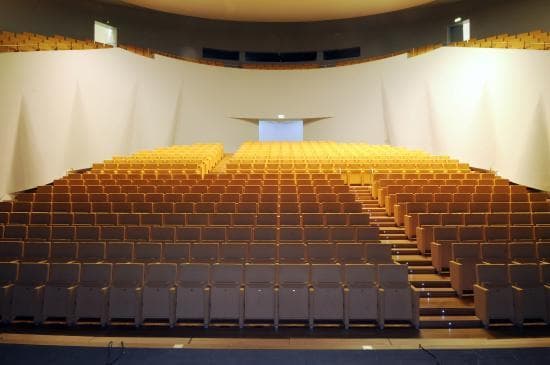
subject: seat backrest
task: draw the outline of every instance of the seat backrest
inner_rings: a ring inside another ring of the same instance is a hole
[[[170,262],[185,262],[189,261],[190,249],[190,243],[164,243],[163,246],[163,250],[164,260]]]
[[[131,242],[108,242],[106,249],[106,259],[109,261],[125,261],[129,262],[132,261],[134,249],[134,244]]]
[[[113,270],[113,276],[112,281],[114,287],[135,287],[143,285],[144,273],[144,265],[140,263],[115,263]]]
[[[15,283],[17,279],[18,269],[19,264],[15,262],[0,262],[0,285],[6,285],[10,284]]]
[[[516,259],[532,259],[536,262],[536,247],[534,243],[521,242],[521,243],[517,242],[513,242],[508,244],[509,259],[513,260]]]
[[[457,241],[458,239],[458,227],[456,226],[438,226],[434,227],[433,235],[434,241],[438,242],[447,241]]]
[[[505,264],[477,264],[476,267],[476,273],[477,283],[483,286],[508,285],[509,283],[507,268]]]
[[[460,213],[442,213],[441,216],[441,224],[446,226],[451,225],[463,225],[464,223],[464,214]]]
[[[550,263],[548,262],[544,262],[539,265],[540,271],[540,278],[541,282],[547,285],[550,284]]]
[[[345,283],[350,286],[367,285],[372,285],[376,283],[376,266],[372,264],[349,264],[344,266]]]
[[[540,261],[543,261],[550,262],[550,241],[548,242],[538,242],[536,243],[537,257]]]
[[[242,284],[243,280],[243,265],[239,264],[216,263],[212,265],[211,270],[211,281],[213,285],[220,284],[233,284],[238,285]]]
[[[393,263],[392,256],[391,245],[378,243],[365,243],[365,253],[366,261],[369,263],[379,264],[380,263]]]
[[[441,215],[436,213],[420,213],[418,217],[418,222],[419,226],[426,225],[439,225],[441,222]]]
[[[396,264],[379,264],[378,269],[379,287],[404,287],[409,285],[408,276],[408,265]]]
[[[105,259],[105,242],[79,242],[78,245],[77,255],[79,260],[88,260],[92,261],[94,260],[99,261]]]
[[[245,264],[245,276],[244,280],[246,285],[260,284],[265,285],[273,285],[276,281],[276,265],[272,264]]]
[[[159,286],[163,287],[168,286],[172,286],[175,284],[177,273],[177,265],[173,263],[151,263],[147,265],[146,270],[145,283],[149,286]]]
[[[481,259],[484,260],[496,259],[499,260],[507,260],[507,244],[503,243],[481,243],[480,247],[481,251]]]
[[[464,260],[478,260],[480,257],[480,245],[476,243],[453,243],[451,248],[452,250],[452,256],[453,260],[457,261]]]
[[[184,263],[179,265],[178,272],[178,283],[183,286],[203,286],[209,284],[210,280],[210,265],[205,263]]]
[[[27,263],[23,262],[19,266],[18,284],[25,286],[33,286],[45,284],[48,278],[49,268],[49,264],[45,263]]]
[[[50,242],[25,242],[24,246],[23,255],[23,259],[28,260],[44,260],[49,258],[50,252]]]
[[[275,262],[277,255],[277,248],[276,244],[272,243],[251,243],[249,246],[249,254],[250,260],[256,262],[260,261],[267,262]]]
[[[0,260],[5,261],[13,260],[14,259],[18,259],[22,256],[23,252],[23,243],[18,241],[5,241],[0,243]]]
[[[306,250],[307,246],[305,244],[297,243],[279,243],[279,262],[284,263],[284,262],[291,263],[298,263],[306,261]]]
[[[52,263],[50,266],[50,272],[48,282],[48,284],[54,285],[65,286],[70,286],[75,284],[79,282],[80,272],[80,264],[76,263]]]
[[[540,276],[539,269],[538,265],[533,263],[523,263],[519,264],[512,264],[508,265],[509,280],[511,284],[520,287],[529,287],[536,286],[541,284],[540,280]]]
[[[77,244],[74,242],[52,242],[51,247],[50,260],[65,260],[69,261],[77,258]]]
[[[280,285],[291,284],[295,284],[306,285],[309,281],[309,264],[279,264],[278,279]]]
[[[476,226],[472,225],[470,226],[462,226],[458,228],[458,237],[461,242],[475,241],[480,242],[484,240],[484,230],[483,226]]]
[[[108,263],[84,263],[81,268],[80,285],[83,286],[109,286],[111,282],[112,268],[112,264]]]
[[[341,266],[337,264],[311,264],[311,281],[313,285],[322,285],[331,284],[333,285],[342,283],[342,275]]]
[[[136,243],[134,246],[134,252],[135,260],[138,261],[155,262],[159,262],[161,259],[162,243]]]

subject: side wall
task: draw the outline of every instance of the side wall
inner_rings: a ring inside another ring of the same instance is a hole
[[[456,157],[475,166],[494,170],[516,182],[550,191],[550,73],[550,52],[489,49],[443,48],[411,59],[401,56],[359,65],[326,69],[283,71],[248,70],[216,67],[184,62],[163,57],[149,59],[118,49],[16,53],[0,54],[0,195],[46,183],[62,175],[70,168],[83,168],[113,155],[130,153],[139,149],[204,141],[223,142],[227,151],[234,151],[242,141],[258,139],[257,124],[235,118],[273,118],[280,113],[292,118],[325,118],[304,125],[304,138],[313,140],[362,141],[377,144],[385,143],[423,149]]]

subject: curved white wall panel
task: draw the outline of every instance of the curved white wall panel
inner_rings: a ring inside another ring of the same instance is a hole
[[[260,116],[271,119],[282,113],[297,118],[332,117],[304,124],[304,139],[315,139],[392,144],[424,149],[436,153],[447,154],[478,167],[491,168],[513,181],[550,191],[550,88],[550,52],[538,51],[459,48],[442,48],[415,58],[401,56],[364,64],[326,69],[286,71],[270,71],[224,68],[184,62],[164,57],[146,58],[118,49],[16,53],[0,53],[0,195],[46,183],[62,175],[70,168],[85,168],[93,162],[145,148],[204,141],[223,142],[227,151],[234,151],[242,141],[258,139],[257,124],[232,118],[236,116]]]

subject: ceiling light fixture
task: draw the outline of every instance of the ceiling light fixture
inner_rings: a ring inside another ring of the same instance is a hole
[[[462,18],[460,17],[458,17],[453,20],[455,21],[453,22],[458,23],[462,21]]]
[[[276,117],[278,117],[278,119],[284,119],[285,117],[285,115],[284,114],[280,114]]]

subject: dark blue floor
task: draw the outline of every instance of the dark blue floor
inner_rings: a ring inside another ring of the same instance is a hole
[[[70,364],[74,365],[101,364],[156,364],[228,364],[280,365],[297,364],[451,364],[493,364],[497,365],[510,364],[550,364],[550,348],[482,350],[434,350],[429,353],[421,350],[380,350],[376,351],[312,350],[220,350],[164,349],[138,349],[102,348],[11,345],[0,345],[0,364],[6,365],[19,364]]]

